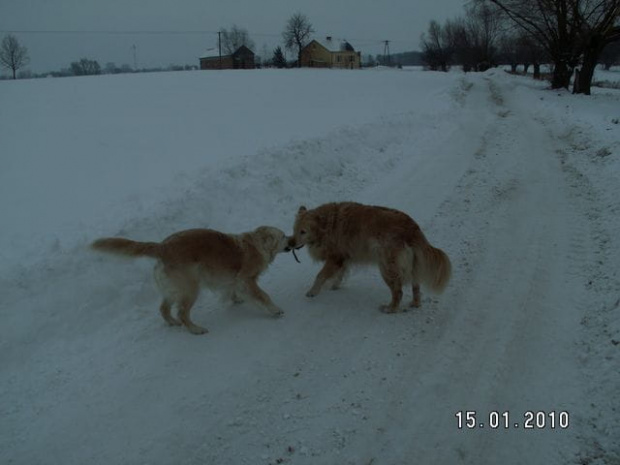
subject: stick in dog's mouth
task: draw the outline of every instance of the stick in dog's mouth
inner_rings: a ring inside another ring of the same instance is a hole
[[[292,252],[295,259],[298,263],[301,263],[298,257],[297,256],[295,251],[300,249],[303,248],[303,244],[302,246],[296,248],[292,247],[286,247],[285,250],[287,252],[293,251]]]

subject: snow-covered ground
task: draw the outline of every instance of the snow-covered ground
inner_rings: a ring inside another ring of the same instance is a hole
[[[594,89],[591,98],[546,90],[546,84],[496,70],[481,74],[398,71],[261,70],[246,72],[197,72],[9,82],[0,82],[0,264],[0,464],[415,464],[616,464],[620,462],[620,275],[620,202],[617,195],[620,166],[620,90]],[[375,268],[355,270],[342,289],[310,300],[303,296],[319,268],[302,250],[300,265],[289,255],[279,256],[260,282],[287,315],[278,321],[250,305],[231,307],[205,291],[193,312],[194,321],[211,329],[204,337],[166,326],[157,311],[159,300],[147,258],[131,261],[94,254],[86,245],[96,237],[112,235],[156,241],[179,229],[204,226],[235,233],[268,223],[290,232],[297,207],[338,200],[351,200],[400,208],[416,218],[432,243],[448,252],[454,266],[454,277],[443,296],[424,294],[422,309],[387,316],[376,309],[390,297]],[[476,411],[476,428],[458,428],[456,413]],[[527,412],[546,412],[544,427],[524,428]],[[510,412],[509,428],[492,429],[493,412]],[[569,428],[560,428],[560,412],[568,412]]]

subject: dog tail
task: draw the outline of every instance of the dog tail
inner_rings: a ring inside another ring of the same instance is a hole
[[[425,240],[413,246],[414,253],[413,276],[423,284],[427,286],[433,291],[440,294],[445,288],[449,281],[451,276],[451,263],[446,253],[440,249],[434,247]]]
[[[161,244],[153,242],[142,242],[134,241],[122,238],[102,238],[95,241],[91,244],[91,248],[98,251],[132,257],[139,257],[144,256],[156,258],[160,257],[161,248]]]

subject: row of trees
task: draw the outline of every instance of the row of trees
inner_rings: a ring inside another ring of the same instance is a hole
[[[428,32],[421,35],[421,41],[424,62],[433,70],[447,71],[454,64],[460,64],[465,71],[484,71],[497,63],[498,45],[501,32],[501,26],[499,16],[487,4],[475,3],[466,7],[465,16],[446,21],[443,26],[433,20],[429,26]]]
[[[70,67],[73,75],[78,76],[97,75],[101,74],[101,68],[99,64],[96,60],[92,60],[85,58],[83,58],[78,61],[72,62]]]
[[[577,70],[573,92],[589,94],[594,70],[599,62],[606,61],[609,66],[619,55],[617,44],[620,40],[620,0],[512,0],[474,0],[466,8],[464,17],[446,21],[443,25],[431,20],[428,31],[421,36],[424,62],[432,69],[445,71],[453,64],[461,64],[466,71],[475,70],[482,71],[500,62],[510,63],[514,70],[519,62],[527,68],[533,64],[535,77],[540,75],[540,63],[547,62],[553,64],[552,88],[568,88],[573,72]]]
[[[466,7],[465,16],[447,21],[442,25],[435,21],[431,21],[428,32],[421,36],[424,63],[433,70],[447,71],[453,64],[460,64],[465,71],[483,71],[500,63],[510,64],[513,71],[516,71],[517,65],[523,64],[526,72],[530,65],[534,66],[534,77],[540,77],[540,65],[545,59],[544,51],[533,38],[526,33],[513,28],[507,28],[498,9],[479,1]]]
[[[575,78],[574,92],[589,94],[594,70],[606,46],[620,39],[620,0],[540,0],[533,2],[522,0],[479,0],[489,2],[499,8],[502,12],[514,25],[527,34],[545,51],[554,66],[552,81],[552,88],[568,88],[573,70],[581,66]]]

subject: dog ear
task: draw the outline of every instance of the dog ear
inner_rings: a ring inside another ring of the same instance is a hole
[[[304,206],[300,206],[299,211],[298,209],[298,214],[299,214],[303,213],[307,211],[307,208]]]

